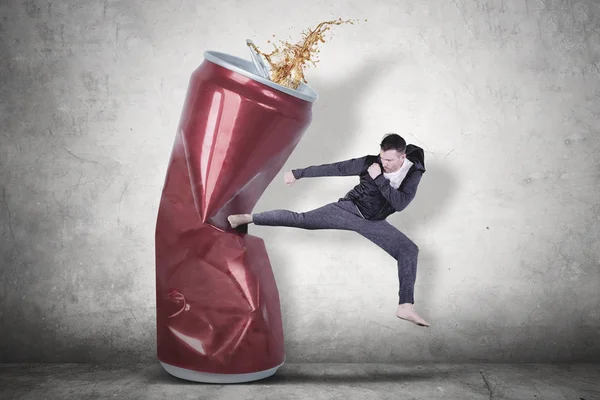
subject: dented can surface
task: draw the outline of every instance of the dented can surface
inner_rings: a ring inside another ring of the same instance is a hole
[[[282,87],[258,75],[252,62],[223,53],[204,52],[205,60],[192,74],[170,157],[159,206],[155,234],[157,340],[157,357],[169,373],[188,379],[210,382],[238,382],[259,379],[273,374],[285,359],[284,343],[279,295],[267,252],[263,240],[244,231],[231,229],[226,218],[232,214],[250,213],[267,187],[277,175],[312,121],[312,105],[318,95],[304,83],[298,90]]]

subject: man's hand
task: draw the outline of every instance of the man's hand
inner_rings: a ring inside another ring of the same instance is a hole
[[[284,179],[285,183],[289,186],[293,184],[296,180],[296,179],[293,174],[292,171],[289,171],[284,174]]]
[[[381,168],[379,164],[378,163],[374,163],[368,168],[368,172],[372,179],[373,178],[374,179],[381,174]]]

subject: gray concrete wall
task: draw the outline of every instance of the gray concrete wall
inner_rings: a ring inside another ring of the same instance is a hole
[[[307,78],[322,98],[315,104],[313,124],[284,168],[289,169],[374,153],[384,132],[395,131],[425,149],[428,169],[413,205],[388,219],[418,244],[421,250],[415,296],[417,309],[432,325],[428,330],[396,319],[397,285],[395,261],[375,245],[350,232],[293,230],[286,228],[253,227],[251,232],[265,238],[280,291],[289,362],[520,361],[560,361],[599,360],[600,296],[600,4],[596,1],[417,1],[336,2],[329,0],[310,0],[285,6],[276,1],[40,1],[4,0],[0,6],[0,238],[0,361],[123,362],[155,359],[154,228],[162,185],[190,74],[201,63],[203,50],[213,49],[247,57],[246,37],[268,50],[267,39],[298,39],[302,31],[332,17],[368,19],[358,24],[335,27],[322,48],[319,67],[309,69]],[[356,183],[353,178],[306,179],[288,188],[279,176],[269,187],[255,209],[285,208],[304,211],[335,200]]]

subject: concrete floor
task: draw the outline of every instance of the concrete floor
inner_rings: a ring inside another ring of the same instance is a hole
[[[519,399],[543,399],[600,400],[600,364],[434,364],[424,365],[360,364],[284,364],[275,376],[248,384],[226,385],[211,385],[186,382],[170,376],[157,364],[115,365],[73,364],[0,364],[0,399],[158,399],[312,399]]]

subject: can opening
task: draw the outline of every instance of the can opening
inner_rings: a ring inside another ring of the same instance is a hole
[[[295,90],[276,83],[259,75],[253,62],[248,60],[224,53],[215,51],[204,51],[204,57],[206,60],[233,71],[273,88],[309,102],[315,102],[318,98],[317,92],[309,86],[302,82],[299,87]]]

